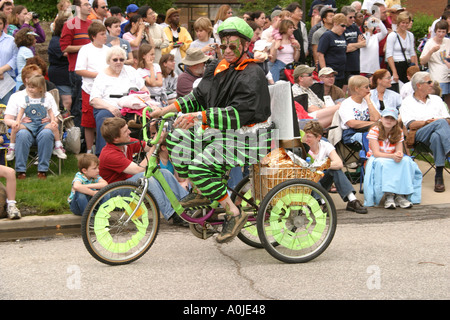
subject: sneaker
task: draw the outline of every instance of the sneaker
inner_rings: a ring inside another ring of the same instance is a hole
[[[206,206],[211,204],[211,201],[207,198],[201,194],[197,193],[191,193],[186,196],[180,200],[180,203],[183,208],[194,208],[202,206]]]
[[[13,148],[8,148],[6,157],[4,158],[8,161],[12,161],[15,157],[15,149]]]
[[[347,204],[346,210],[348,211],[352,211],[361,214],[365,214],[368,212],[366,208],[361,204],[359,200],[355,199],[357,200],[349,201]]]
[[[385,209],[394,209],[396,208],[396,204],[394,200],[394,194],[390,193],[386,193],[385,201],[384,206]]]
[[[16,205],[12,203],[8,205],[7,212],[8,218],[13,220],[15,219],[19,219],[21,218],[21,214],[19,210],[16,206]]]
[[[235,238],[247,221],[248,216],[246,212],[242,212],[237,216],[233,216],[228,213],[223,225],[221,234],[216,237],[216,241],[219,243],[224,243],[229,242]]]
[[[57,156],[58,158],[62,159],[66,159],[67,157],[67,156],[63,147],[55,147],[53,150],[53,154]]]
[[[395,204],[395,205],[405,209],[406,208],[410,208],[414,205],[409,201],[402,195],[396,195],[395,200],[394,198]]]

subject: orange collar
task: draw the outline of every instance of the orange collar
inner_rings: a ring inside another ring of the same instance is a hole
[[[221,72],[227,70],[230,66],[230,64],[224,59],[220,61],[215,70],[214,75],[216,75]],[[239,65],[235,67],[235,70],[243,70],[247,67],[249,63],[254,62],[259,62],[258,60],[254,59],[244,59]]]

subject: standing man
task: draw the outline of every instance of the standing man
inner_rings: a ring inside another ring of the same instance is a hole
[[[308,53],[307,51],[308,45],[308,36],[305,24],[302,20],[303,16],[303,11],[299,3],[293,2],[284,9],[291,12],[291,19],[294,23],[296,29],[293,34],[295,38],[300,44],[300,56],[297,62],[303,65],[306,61],[306,57]]]
[[[313,57],[314,65],[318,65],[318,59],[317,50],[320,38],[326,31],[330,30],[333,26],[333,18],[335,14],[336,9],[331,7],[324,7],[320,10],[321,22],[322,27],[315,31],[313,35],[312,36],[311,45]]]
[[[152,43],[148,38],[152,38],[154,46],[155,54],[154,63],[160,64],[159,63],[162,53],[162,49],[163,49],[169,46],[169,40],[164,32],[162,27],[156,24],[156,13],[148,6],[146,5],[139,8],[138,13],[142,16],[143,20],[146,24],[146,29],[145,27],[144,34],[145,38],[143,39],[148,43]]]
[[[92,3],[92,9],[87,19],[90,20],[98,20],[103,23],[104,21],[110,14],[108,11],[108,7],[105,1],[106,0],[94,0]]]
[[[74,118],[74,125],[80,127],[81,125],[81,101],[82,103],[81,90],[82,80],[81,76],[77,75],[75,71],[75,67],[78,53],[82,46],[91,42],[88,35],[88,29],[92,22],[93,21],[87,19],[91,10],[91,6],[88,0],[75,0],[74,5],[78,7],[77,10],[80,14],[70,19],[65,23],[61,33],[60,42],[61,50],[63,53],[67,53],[67,57],[69,62],[69,77],[72,88],[72,101],[71,114]]]
[[[171,8],[167,10],[166,17],[166,22],[169,26],[163,29],[167,37],[169,42],[169,46],[162,50],[162,54],[170,53],[172,49],[176,48],[180,49],[181,58],[184,58],[186,56],[186,52],[193,40],[187,29],[179,25],[180,17],[180,10],[178,9]]]
[[[345,78],[343,91],[346,92],[348,80],[351,76],[360,74],[360,48],[365,47],[366,45],[366,41],[360,29],[355,22],[356,10],[351,6],[344,6],[341,11],[347,18],[347,25],[344,34],[347,44],[346,64],[345,69]]]
[[[343,87],[345,79],[346,56],[347,44],[343,34],[346,29],[347,20],[344,14],[340,13],[333,16],[333,25],[332,29],[325,32],[320,38],[317,51],[320,68],[330,67],[337,72],[336,81],[336,85],[341,88]]]

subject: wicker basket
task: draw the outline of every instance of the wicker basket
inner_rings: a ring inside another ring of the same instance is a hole
[[[277,185],[289,179],[306,179],[317,182],[323,177],[323,170],[329,168],[331,162],[329,158],[320,168],[312,168],[304,167],[290,163],[283,162],[282,164],[275,166],[267,166],[261,163],[256,164],[252,166],[250,175],[253,188],[253,196],[261,201],[269,191]],[[309,191],[305,190],[306,194]]]

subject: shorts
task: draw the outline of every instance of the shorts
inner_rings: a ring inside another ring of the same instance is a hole
[[[72,93],[72,89],[71,86],[62,85],[58,85],[56,86],[59,92],[60,96],[65,95],[70,95],[71,97]]]
[[[90,96],[91,95],[87,94],[83,89],[82,91],[82,107],[81,126],[82,126],[86,128],[96,128],[96,123],[93,111],[93,107],[89,104]]]
[[[440,83],[441,91],[442,89],[442,94],[441,94],[442,96],[450,94],[450,82],[445,82],[447,83]]]

